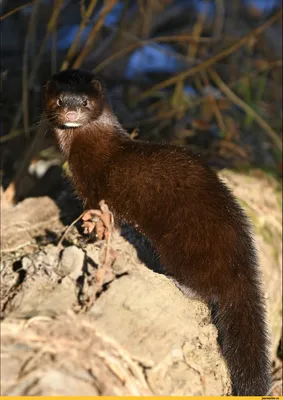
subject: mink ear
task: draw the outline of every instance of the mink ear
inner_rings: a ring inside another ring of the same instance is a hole
[[[47,81],[47,82],[45,86],[45,90],[50,93],[54,93],[56,90],[56,86],[57,88],[56,82],[55,82],[51,80]]]
[[[101,92],[103,91],[101,83],[97,80],[95,79],[94,78],[91,82],[94,89],[98,91],[99,93],[103,93]]]

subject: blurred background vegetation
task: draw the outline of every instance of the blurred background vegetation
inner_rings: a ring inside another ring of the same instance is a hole
[[[282,173],[282,7],[280,0],[103,0],[36,0],[27,2],[22,0],[1,0],[2,47],[0,133],[2,159],[1,170],[2,185],[10,201],[33,195],[56,195],[61,189],[63,161],[45,124],[41,122],[43,85],[52,73],[69,67],[82,68],[99,73],[106,80],[113,109],[126,129],[136,138],[153,141],[165,141],[188,146],[191,150],[202,155],[209,164],[218,169],[224,168],[245,169],[256,167],[267,171],[281,181]]]

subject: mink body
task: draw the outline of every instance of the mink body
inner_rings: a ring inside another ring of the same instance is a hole
[[[247,217],[229,190],[211,169],[201,163],[198,157],[191,154],[187,149],[164,144],[156,144],[131,140],[109,108],[102,83],[89,73],[77,70],[67,70],[53,76],[46,86],[45,111],[63,153],[67,156],[73,184],[87,209],[96,209],[100,200],[104,200],[118,220],[128,222],[150,239],[160,258],[162,264],[180,287],[194,293],[208,304],[212,312],[212,319],[218,330],[220,347],[230,373],[234,395],[266,395],[271,385],[271,378],[265,306],[260,283],[258,261]]]

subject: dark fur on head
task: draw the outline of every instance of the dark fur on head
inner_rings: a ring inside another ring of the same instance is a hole
[[[66,124],[66,113],[71,111],[78,113],[75,123],[79,126],[83,126],[87,124],[100,116],[104,108],[104,86],[101,80],[91,73],[83,71],[70,69],[54,74],[51,79],[47,82],[45,89],[45,109],[46,115],[54,128],[69,128]]]

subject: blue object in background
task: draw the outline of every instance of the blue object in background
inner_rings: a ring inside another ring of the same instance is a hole
[[[104,21],[104,25],[107,26],[111,26],[116,25],[119,21],[122,15],[123,10],[126,4],[125,2],[119,1],[113,8],[110,13],[108,13]]]
[[[192,98],[197,96],[197,92],[193,87],[189,85],[185,85],[183,89],[183,91],[188,97]]]
[[[126,78],[131,79],[144,75],[148,73],[153,72],[174,73],[182,68],[184,64],[177,59],[177,52],[174,56],[174,51],[172,47],[168,45],[150,44],[145,46],[134,51],[130,57],[126,70],[125,74]]]
[[[265,15],[271,12],[277,7],[279,7],[280,3],[280,0],[242,0],[244,5],[247,7],[252,7],[259,11],[261,13]]]
[[[69,25],[61,28],[58,33],[57,48],[61,50],[68,49],[71,45],[75,39],[77,33],[79,29],[79,25]],[[88,36],[91,30],[91,25],[88,25],[83,31],[81,34],[80,38],[80,42],[84,42]],[[49,48],[51,47],[51,43],[50,41],[48,46]]]
[[[214,1],[210,1],[208,2],[204,0],[194,0],[193,3],[193,5],[198,15],[199,14],[203,14],[210,22],[214,18],[216,9]]]

